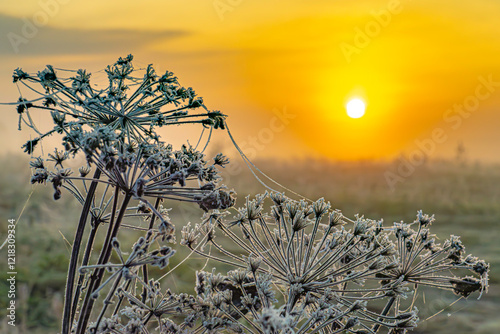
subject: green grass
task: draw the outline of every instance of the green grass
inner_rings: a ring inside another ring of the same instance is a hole
[[[426,293],[426,302],[419,304],[421,320],[429,317],[444,309],[440,314],[425,322],[414,333],[479,333],[483,334],[500,332],[500,322],[497,318],[497,313],[500,308],[500,290],[498,286],[500,274],[500,239],[500,186],[500,165],[460,164],[447,161],[430,162],[419,168],[392,191],[385,182],[384,173],[396,167],[390,163],[361,162],[357,163],[334,163],[323,161],[304,161],[282,162],[264,160],[255,162],[258,167],[279,182],[311,199],[323,197],[347,216],[353,217],[357,213],[373,219],[383,218],[387,226],[401,220],[412,222],[418,209],[437,216],[432,230],[442,241],[451,234],[460,235],[470,253],[491,263],[490,291],[478,302],[473,295],[467,300],[462,300],[449,308],[443,309],[456,300],[456,296],[448,293]],[[18,314],[23,325],[32,333],[53,333],[59,325],[58,313],[61,306],[61,298],[69,255],[69,247],[63,236],[71,242],[79,213],[79,207],[68,193],[64,194],[60,202],[53,202],[51,186],[36,186],[17,228],[18,283],[22,290],[23,304]],[[6,156],[0,159],[4,171],[0,177],[0,211],[2,219],[17,218],[30,194],[29,173],[25,159]],[[163,287],[193,293],[194,271],[202,268],[206,265],[205,261],[194,256],[164,281]],[[266,190],[245,170],[239,174],[230,176],[228,186],[238,192],[238,205],[242,204],[247,193],[253,195]],[[181,227],[189,221],[198,223],[203,212],[195,206],[184,204],[171,210],[171,217],[176,226],[179,240]],[[171,259],[170,268],[174,268],[189,252],[178,247],[178,254]],[[4,317],[4,306],[6,302],[5,286],[0,284],[2,291],[0,298],[0,316]],[[6,253],[2,249],[0,257],[0,267],[5,268]],[[6,224],[0,224],[0,235],[3,241],[6,231]],[[209,262],[204,270],[209,270],[215,265]],[[0,276],[3,285],[5,271],[1,270]],[[132,232],[129,237],[131,242],[135,236]],[[268,182],[277,190],[282,190]]]

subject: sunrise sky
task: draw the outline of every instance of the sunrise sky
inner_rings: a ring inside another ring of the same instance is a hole
[[[460,141],[464,144],[469,159],[499,162],[500,116],[500,2],[495,0],[387,1],[339,1],[192,0],[172,1],[32,0],[14,1],[0,0],[0,102],[17,101],[18,91],[11,78],[12,70],[18,67],[30,72],[42,70],[47,63],[60,68],[98,70],[132,52],[137,67],[153,63],[159,72],[169,70],[178,75],[181,85],[193,87],[211,109],[220,110],[229,115],[228,123],[237,141],[250,156],[263,157],[298,158],[312,156],[338,160],[389,159],[427,147],[432,156],[451,157]],[[13,107],[0,106],[0,151],[18,151],[31,133],[17,131],[17,116]],[[345,104],[352,98],[361,98],[367,105],[364,117],[353,119],[346,115]],[[226,135],[220,134],[214,139],[217,145],[230,145]],[[165,130],[165,140],[173,133]],[[28,30],[32,24],[37,30]]]

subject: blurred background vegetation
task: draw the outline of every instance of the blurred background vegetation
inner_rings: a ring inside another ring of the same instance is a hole
[[[372,219],[383,218],[387,226],[396,221],[412,222],[418,209],[436,216],[436,222],[431,230],[442,241],[452,234],[461,236],[468,252],[491,263],[490,290],[479,302],[474,295],[451,306],[458,298],[452,294],[433,291],[432,296],[425,298],[425,291],[421,292],[419,307],[421,319],[433,318],[422,323],[413,333],[474,333],[487,334],[500,332],[500,321],[497,315],[500,304],[500,292],[498,288],[500,268],[500,231],[498,227],[500,216],[500,166],[468,162],[463,159],[454,160],[429,160],[391,191],[387,184],[383,173],[397,167],[397,162],[350,162],[336,163],[318,160],[277,161],[269,160],[256,160],[255,164],[278,182],[311,199],[323,197],[350,218],[358,213]],[[27,157],[5,155],[0,157],[1,170],[0,177],[0,234],[2,243],[6,235],[7,219],[20,217],[17,227],[17,328],[0,328],[0,333],[53,333],[57,331],[62,310],[62,298],[71,243],[80,210],[79,205],[67,192],[59,202],[52,201],[51,185],[32,187],[29,183],[29,171]],[[189,260],[170,274],[162,283],[163,289],[193,293],[194,271],[202,269],[209,270],[216,265],[191,255]],[[238,206],[243,203],[247,194],[252,195],[266,191],[236,158],[237,169],[222,171],[227,185],[238,193]],[[165,202],[165,206],[175,208],[169,213],[177,228],[177,240],[180,240],[180,230],[187,222],[198,223],[203,212],[195,205]],[[6,269],[0,271],[0,316],[4,319],[7,300]],[[176,245],[178,252],[171,260],[168,270],[174,267],[190,253]],[[1,250],[0,267],[6,268],[6,253]],[[136,240],[137,234],[127,231],[126,239]]]

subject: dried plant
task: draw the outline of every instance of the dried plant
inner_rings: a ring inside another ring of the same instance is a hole
[[[235,193],[227,190],[221,182],[218,169],[230,162],[220,153],[210,161],[195,147],[184,145],[179,151],[162,141],[156,131],[157,127],[196,123],[208,129],[226,129],[226,116],[218,111],[209,111],[192,89],[182,87],[170,71],[159,77],[151,65],[144,69],[134,69],[131,55],[104,69],[109,83],[101,89],[91,83],[91,75],[84,70],[70,71],[73,76],[61,77],[58,72],[69,73],[50,66],[36,74],[29,74],[19,69],[14,70],[14,82],[28,88],[36,97],[29,99],[21,96],[16,104],[20,125],[25,124],[38,134],[24,145],[25,152],[33,155],[38,144],[47,136],[60,134],[63,150],[56,149],[46,157],[34,157],[30,165],[33,170],[31,183],[52,184],[56,201],[65,192],[71,193],[83,207],[76,227],[66,285],[62,333],[276,333],[378,333],[382,329],[389,333],[404,333],[418,325],[418,310],[403,301],[421,286],[450,290],[463,297],[487,291],[489,264],[465,253],[465,248],[455,235],[440,246],[428,229],[435,219],[419,211],[412,224],[397,223],[391,226],[359,216],[351,220],[323,199],[314,202],[293,200],[280,193],[266,193],[246,201],[245,207],[234,209]],[[196,254],[230,268],[226,273],[199,271],[192,273],[197,278],[193,294],[161,288],[161,281],[151,277],[149,268],[165,269],[175,252],[175,226],[181,227],[181,245]],[[172,222],[163,203],[165,199],[189,202],[199,206],[204,214],[200,223],[194,226],[184,221]],[[30,115],[33,110],[49,112],[54,126],[46,132],[40,131]],[[142,231],[143,235],[132,246],[122,246],[124,230]],[[85,159],[77,174],[67,167],[67,161],[82,155]],[[148,228],[135,225],[133,217],[144,217]],[[94,244],[98,235],[105,239],[100,249]],[[238,214],[229,219],[231,207]],[[82,244],[86,230],[88,235],[84,248]]]

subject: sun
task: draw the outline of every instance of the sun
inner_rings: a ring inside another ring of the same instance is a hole
[[[366,107],[364,101],[358,98],[356,98],[349,100],[349,101],[346,105],[346,107],[347,115],[352,118],[361,118],[365,113],[365,109]]]

